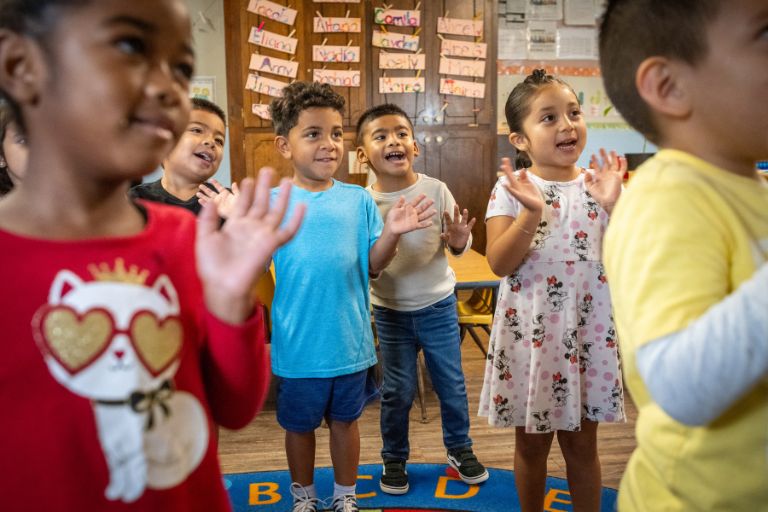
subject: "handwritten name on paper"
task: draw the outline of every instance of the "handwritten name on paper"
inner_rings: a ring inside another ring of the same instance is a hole
[[[360,62],[360,46],[343,46],[321,45],[313,45],[313,61],[322,62],[339,62],[343,63],[350,62]]]
[[[389,53],[382,51],[379,54],[379,69],[407,69],[422,70],[426,69],[426,54]]]
[[[359,18],[331,17],[314,17],[313,24],[313,32],[318,33],[359,33],[361,30],[361,19]]]
[[[270,108],[270,104],[252,104],[252,113],[262,119],[271,120]]]
[[[313,69],[313,81],[340,87],[360,87],[361,83],[361,72],[358,70],[335,70]]]
[[[373,31],[372,38],[372,46],[390,49],[396,49],[401,50],[416,51],[419,46],[419,36],[396,33],[385,33],[381,31]]]
[[[250,73],[246,82],[246,89],[257,93],[277,97],[282,97],[283,93],[283,88],[287,86],[288,83],[263,77],[252,73]]]
[[[410,27],[420,27],[421,11],[415,10],[408,10],[386,9],[377,6],[374,10],[374,24]]]
[[[296,78],[298,70],[298,62],[294,61],[290,61],[271,56],[261,55],[255,52],[251,57],[249,65],[249,69],[260,72],[264,72],[292,78]]]
[[[483,59],[486,58],[487,52],[487,43],[476,43],[452,39],[443,39],[441,43],[441,54],[447,56],[460,57],[479,58]]]
[[[485,61],[481,60],[451,59],[452,58],[441,57],[439,64],[439,73],[444,74],[477,77],[482,77],[485,73]]]
[[[440,33],[478,37],[482,35],[483,31],[483,21],[481,20],[462,19],[452,18],[438,17],[438,23],[437,32]]]
[[[440,81],[440,94],[445,94],[469,97],[474,98],[484,98],[485,84],[481,83],[458,80],[441,78]]]
[[[274,50],[288,53],[295,54],[298,41],[298,39],[280,35],[266,30],[258,31],[256,27],[252,27],[248,41],[253,44]]]
[[[425,91],[425,77],[379,77],[379,93],[383,94],[416,93]]]
[[[297,14],[297,10],[266,0],[250,0],[247,10],[261,16],[289,25],[293,25]]]
[[[360,3],[360,0],[313,0],[314,3]]]

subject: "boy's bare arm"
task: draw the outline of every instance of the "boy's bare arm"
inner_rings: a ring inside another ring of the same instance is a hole
[[[411,202],[407,203],[404,197],[400,198],[387,214],[383,230],[381,235],[369,252],[369,274],[378,275],[389,263],[395,255],[400,235],[419,229],[431,226],[433,223],[432,218],[437,211],[432,207],[434,201],[421,194]]]

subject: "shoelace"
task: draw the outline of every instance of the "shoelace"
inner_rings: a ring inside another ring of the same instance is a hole
[[[316,498],[311,498],[304,487],[294,482],[291,483],[290,492],[295,501],[292,512],[315,512],[317,509],[317,503],[320,501]]]
[[[356,501],[355,497],[351,495],[343,495],[333,499],[333,506],[334,512],[359,512],[359,508]],[[342,506],[339,509],[339,503]]]

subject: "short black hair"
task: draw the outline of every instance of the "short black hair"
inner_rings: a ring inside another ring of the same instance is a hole
[[[217,115],[221,119],[226,127],[226,116],[222,108],[213,102],[203,98],[193,97],[191,100],[191,110],[199,110],[211,113]]]
[[[635,84],[638,67],[646,58],[660,56],[695,65],[708,52],[706,30],[707,26],[718,14],[720,9],[725,7],[724,0],[609,0],[600,22],[599,35],[600,64],[606,92],[613,104],[630,125],[654,143],[659,143],[660,134],[654,123],[651,110],[639,94]]]
[[[402,108],[394,104],[386,103],[371,107],[362,113],[358,120],[356,127],[356,145],[362,145],[362,136],[366,125],[379,118],[388,115],[394,115],[402,117],[407,121],[412,133],[414,132],[414,126],[409,116]]]
[[[524,80],[516,85],[510,93],[505,104],[505,116],[510,132],[523,133],[523,122],[530,112],[531,103],[542,87],[552,85],[563,85],[572,91],[578,102],[578,96],[569,84],[561,79],[549,74],[543,69],[535,69]],[[531,161],[525,152],[517,150],[517,154],[514,168],[531,167]]]
[[[313,82],[296,81],[283,88],[283,97],[273,99],[270,105],[270,112],[275,133],[280,136],[287,136],[290,130],[298,123],[298,119],[301,112],[310,108],[330,108],[337,111],[343,116],[344,112],[345,100],[341,95],[334,91],[330,85]]]

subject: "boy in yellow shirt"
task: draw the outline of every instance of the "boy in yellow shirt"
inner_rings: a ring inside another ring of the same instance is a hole
[[[768,188],[756,172],[756,162],[768,156],[768,4],[765,0],[618,0],[609,2],[600,29],[601,66],[608,95],[630,124],[662,149],[640,169],[615,209],[605,238],[605,260],[628,387],[638,407],[637,443],[620,486],[619,511],[716,511],[765,510],[768,505],[768,313]]]

